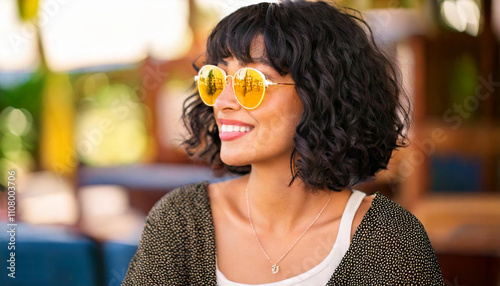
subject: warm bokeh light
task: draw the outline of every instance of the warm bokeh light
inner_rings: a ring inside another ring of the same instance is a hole
[[[35,29],[33,23],[29,22],[25,23],[20,19],[17,9],[16,1],[10,0],[1,0],[0,5],[0,70],[16,71],[17,70],[31,70],[35,68],[38,62],[39,57],[37,49],[36,37],[34,33]]]
[[[473,36],[477,36],[479,31],[480,21],[480,8],[478,3],[474,0],[446,0],[441,3],[441,14],[446,23],[452,28],[460,32],[465,32]]]
[[[118,84],[104,85],[94,93],[96,81],[106,82],[105,74],[87,77],[84,88],[88,93],[81,103],[81,109],[77,119],[76,150],[81,160],[87,164],[102,166],[135,162],[140,159],[146,150],[147,144],[147,133],[144,124],[144,107],[133,90],[124,84]]]
[[[144,221],[144,215],[130,209],[130,203],[126,188],[114,185],[93,185],[80,188],[78,192],[78,196],[81,208],[81,227],[88,233],[97,238],[109,240],[125,240],[131,237],[135,237],[140,230]]]
[[[40,31],[47,63],[50,69],[56,71],[64,71],[95,66],[135,63],[150,55],[161,60],[170,60],[182,57],[191,45],[193,35],[188,25],[188,1],[180,0],[158,1],[151,0],[139,1],[132,0],[86,1],[60,1],[40,0],[37,24]],[[33,21],[22,22],[19,17],[15,1],[11,0],[0,1],[0,34],[7,36],[0,38],[0,70],[16,70],[33,68],[39,59],[36,41],[36,29]]]
[[[276,0],[265,1],[259,0],[215,0],[217,1],[209,0],[195,0],[196,4],[201,8],[216,14],[218,19],[220,19],[226,16],[240,8],[246,6],[263,2],[270,2],[268,3],[276,2],[280,2]]]
[[[25,222],[33,223],[56,224],[66,224],[70,225],[75,224],[78,218],[78,204],[70,181],[60,176],[50,172],[35,172],[19,177],[19,188],[23,190],[22,195],[17,196],[20,211],[19,216]]]
[[[74,171],[77,163],[73,160],[74,156],[74,151],[72,147],[74,143],[74,103],[75,97],[68,74],[60,73],[62,74],[50,74],[46,80],[43,96],[44,111],[41,118],[40,147],[40,163],[43,169],[53,171],[61,175],[70,176]]]
[[[27,134],[32,128],[32,119],[31,115],[27,110],[23,108],[19,109],[11,108],[13,107],[9,107],[4,110],[6,114],[4,123],[7,127],[10,132],[16,135],[21,136]]]
[[[22,108],[20,109],[11,107],[7,107],[0,112],[0,153],[4,157],[0,159],[0,172],[7,173],[7,170],[13,169],[24,172],[34,169],[35,161],[32,154],[27,149],[33,145],[32,133],[34,132],[33,127],[33,119],[31,114],[26,109]],[[0,183],[5,184],[5,177],[0,177]]]
[[[48,64],[53,69],[59,71],[91,66],[130,63],[139,61],[149,54],[159,59],[174,59],[182,55],[190,44],[192,34],[188,26],[188,1],[180,0],[159,1],[149,0],[144,1],[124,0],[99,1],[73,1],[62,4],[51,14],[49,9],[44,13],[45,2],[50,1],[42,1],[39,13],[46,15],[47,20],[40,20],[40,26]]]

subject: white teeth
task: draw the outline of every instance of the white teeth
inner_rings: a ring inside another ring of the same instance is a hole
[[[222,124],[221,129],[222,132],[241,132],[241,133],[245,132],[249,132],[251,129],[251,127],[240,126],[234,125],[228,125]]]

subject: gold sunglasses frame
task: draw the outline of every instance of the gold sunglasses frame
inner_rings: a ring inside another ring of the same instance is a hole
[[[295,83],[276,83],[266,79],[265,75],[260,71],[254,68],[245,67],[236,71],[235,75],[239,73],[242,70],[246,70],[248,69],[256,72],[262,77],[264,85],[264,90],[262,91],[262,95],[258,104],[254,107],[249,108],[245,106],[241,103],[236,95],[235,88],[235,84],[233,79],[231,84],[233,91],[233,93],[238,103],[244,108],[248,110],[256,109],[260,105],[263,100],[265,96],[266,89],[270,86],[281,85],[295,85]],[[208,106],[213,106],[216,104],[210,104],[206,102],[204,98],[200,94],[200,83],[199,79],[201,75],[202,70],[206,68],[214,68],[219,70],[223,73],[224,81],[223,91],[227,85],[227,78],[229,77],[234,78],[234,75],[227,75],[224,70],[214,65],[205,65],[200,68],[197,76],[193,77],[197,85],[198,93],[203,102]]]

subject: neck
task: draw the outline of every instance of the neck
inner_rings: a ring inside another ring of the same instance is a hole
[[[248,201],[251,212],[252,219],[260,225],[274,232],[288,232],[296,228],[302,228],[314,218],[326,203],[330,194],[323,191],[311,192],[303,182],[298,178],[289,186],[292,176],[289,168],[272,166],[252,165],[252,170],[249,176],[247,185],[248,191]]]

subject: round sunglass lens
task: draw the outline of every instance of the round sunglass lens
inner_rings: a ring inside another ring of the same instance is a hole
[[[248,109],[252,109],[257,107],[262,101],[265,89],[263,78],[260,73],[255,70],[247,68],[242,68],[244,69],[239,70],[234,77],[234,90],[236,97],[241,105]]]
[[[216,67],[206,66],[201,69],[199,73],[198,84],[198,88],[200,96],[204,102],[206,104],[210,106],[214,105],[217,98],[223,90],[225,86],[225,76],[224,72],[220,69]]]

